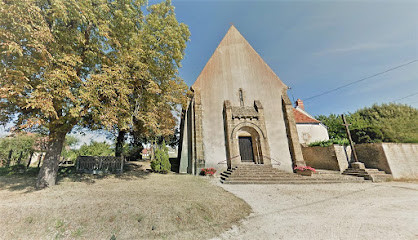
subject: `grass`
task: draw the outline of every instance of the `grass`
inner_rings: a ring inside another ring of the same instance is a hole
[[[61,177],[57,185],[51,188],[39,191],[35,191],[33,187],[37,176],[7,175],[0,176],[0,239],[150,239],[206,239],[214,237],[229,228],[250,213],[251,209],[245,202],[222,189],[208,182],[205,178],[187,175],[169,174],[165,175],[155,174],[149,174],[139,171],[130,171],[118,176],[65,175]]]

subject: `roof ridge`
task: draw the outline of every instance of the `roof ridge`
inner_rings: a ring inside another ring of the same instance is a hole
[[[230,41],[234,41],[241,42],[249,46],[250,50],[253,53],[249,53],[255,55],[264,66],[283,86],[287,88],[287,86],[270,67],[258,53],[252,46],[238,30],[234,25],[231,25],[227,32],[224,36],[207,62],[194,83],[192,84],[191,88],[194,89],[198,86],[201,80],[202,75],[206,74],[206,70],[211,62],[212,62],[218,52],[221,52],[220,48],[224,46],[226,43],[224,42]],[[233,39],[235,38],[234,37],[238,36],[238,38]]]

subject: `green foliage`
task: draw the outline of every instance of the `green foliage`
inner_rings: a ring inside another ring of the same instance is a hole
[[[68,134],[65,138],[64,147],[73,148],[77,145],[80,141],[77,137],[69,135]]]
[[[339,138],[343,138],[347,137],[346,134],[344,127],[342,126],[343,122],[341,118],[341,116],[334,114],[330,114],[329,116],[321,115],[317,116],[316,119],[322,122],[328,128],[328,132],[330,139]]]
[[[64,147],[62,154],[65,160],[75,162],[78,156],[112,156],[114,151],[113,147],[109,144],[105,142],[101,142],[91,141],[91,143],[89,144],[84,144],[78,149],[70,148],[68,145]]]
[[[308,146],[312,147],[314,146],[318,146],[325,147],[330,146],[335,144],[342,145],[349,145],[349,143],[348,139],[344,138],[342,139],[336,138],[334,138],[329,140],[323,141],[317,141],[309,144]]]
[[[75,161],[78,155],[78,151],[73,148],[79,143],[79,139],[73,136],[67,135],[65,138],[64,147],[62,152],[61,155],[65,160],[70,161]]]
[[[185,103],[187,87],[183,80],[178,76],[178,71],[190,33],[187,26],[177,21],[173,7],[170,0],[149,6],[146,15],[142,15],[146,0],[36,0],[21,0],[17,1],[0,1],[0,50],[2,57],[0,64],[0,123],[5,124],[12,121],[18,129],[45,129],[49,136],[50,145],[40,174],[54,178],[54,174],[46,174],[50,162],[58,161],[65,135],[78,125],[94,129],[101,128],[126,130],[132,125],[133,115],[141,125],[144,135],[164,136],[172,132],[175,125],[175,106]],[[47,184],[54,184],[50,178]],[[40,176],[39,182],[43,181]]]
[[[353,141],[357,143],[386,142],[405,142],[414,143],[418,142],[418,111],[417,109],[407,105],[390,103],[391,104],[374,105],[371,107],[364,108],[352,113],[347,114],[346,118],[349,124],[351,124],[350,129]],[[317,117],[317,119],[327,126],[330,138],[346,138],[346,133],[340,116],[331,113],[328,117],[322,115]]]
[[[26,161],[29,157],[31,153],[35,151],[36,142],[40,137],[39,135],[31,134],[30,135],[26,134],[14,134],[16,135],[0,138],[0,166],[5,164],[8,159],[10,151],[12,150],[11,163],[15,162],[20,158],[21,152],[22,154],[21,159],[22,163]]]
[[[163,173],[168,173],[171,169],[171,165],[169,159],[168,149],[165,143],[165,141],[163,141],[163,143],[155,149],[155,158],[152,162],[151,160],[151,168],[154,172]]]
[[[77,152],[79,156],[109,156],[113,155],[113,151],[114,151],[110,144],[109,144],[105,142],[99,142],[93,141],[89,144],[83,144]]]
[[[125,144],[123,150],[123,154],[128,161],[136,161],[142,159],[142,157],[141,153],[144,148],[141,144],[129,143],[131,144]]]

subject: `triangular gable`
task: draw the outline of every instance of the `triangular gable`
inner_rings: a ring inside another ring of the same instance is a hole
[[[297,123],[319,123],[321,122],[317,120],[308,114],[304,111],[298,108],[294,109],[293,109],[295,121]]]
[[[248,42],[233,25],[232,25],[218,46],[205,66],[195,82],[192,86],[192,89],[200,89],[201,82],[206,76],[210,75],[213,70],[209,67],[212,65],[216,65],[215,63],[222,60],[220,56],[223,52],[223,48],[226,47],[240,44],[245,45],[245,50],[250,56],[252,62],[248,62],[244,63],[252,66],[250,67],[258,68],[267,73],[273,78],[277,80],[284,88],[288,88],[273,71],[267,64],[259,55]]]

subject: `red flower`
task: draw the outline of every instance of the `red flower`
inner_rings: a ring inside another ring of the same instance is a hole
[[[310,171],[315,172],[317,171],[313,168],[309,166],[297,166],[293,168],[295,169],[293,170],[306,171]]]

